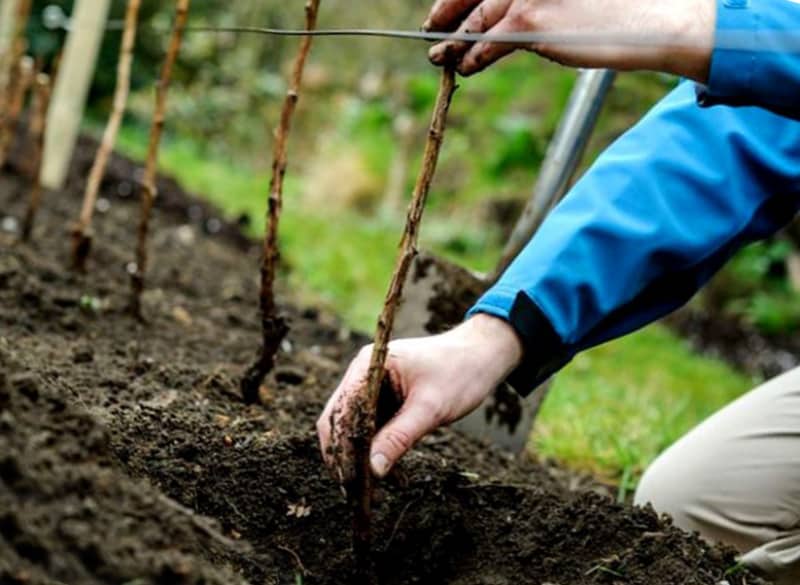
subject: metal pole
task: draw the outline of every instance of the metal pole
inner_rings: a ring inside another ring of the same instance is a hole
[[[606,98],[615,80],[616,72],[608,70],[583,70],[580,74],[569,101],[564,115],[542,165],[533,196],[529,201],[507,244],[492,280],[497,280],[537,231],[550,211],[565,195],[582,159]]]
[[[110,8],[110,0],[76,0],[71,21],[73,25],[67,39],[50,110],[41,179],[44,186],[50,189],[58,189],[63,186],[77,141],[89,91],[91,86]]]

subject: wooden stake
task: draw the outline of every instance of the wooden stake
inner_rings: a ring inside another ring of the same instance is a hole
[[[52,81],[50,76],[41,73],[36,76],[33,109],[30,126],[31,141],[34,146],[33,163],[34,183],[30,193],[29,206],[24,220],[21,237],[22,241],[29,241],[32,235],[36,217],[41,203],[42,187],[40,176],[47,125],[47,117],[52,90]]]
[[[142,318],[141,303],[148,258],[147,251],[147,241],[151,212],[157,193],[156,180],[158,156],[165,121],[168,92],[174,66],[179,54],[190,6],[190,0],[176,0],[176,14],[170,43],[162,69],[156,93],[156,101],[143,182],[141,190],[141,215],[139,224],[135,266],[131,275],[132,291],[130,310],[136,318]]]
[[[2,0],[0,3],[0,94],[4,91],[8,82],[7,76],[7,63],[10,58],[15,28],[15,20],[17,12],[17,5],[22,0]]]
[[[28,56],[23,56],[12,74],[9,89],[10,101],[5,118],[0,129],[0,170],[5,166],[10,148],[17,133],[19,119],[24,106],[26,97],[34,80],[34,60]]]
[[[355,477],[347,492],[354,510],[354,548],[357,569],[362,578],[368,579],[372,573],[370,558],[371,530],[371,511],[373,480],[370,464],[370,447],[376,431],[376,414],[379,396],[385,375],[385,364],[396,311],[401,298],[404,284],[415,256],[421,220],[436,168],[444,136],[450,104],[456,88],[454,68],[446,67],[443,72],[420,174],[415,187],[395,269],[377,326],[367,379],[357,403],[352,429],[338,429],[333,433],[352,432],[349,438],[354,447]]]
[[[64,45],[59,74],[54,87],[48,122],[48,135],[46,140],[42,171],[42,183],[47,189],[60,190],[66,181],[84,117],[84,112],[106,28],[111,0],[73,0],[69,32]]]
[[[275,299],[274,287],[280,256],[279,249],[278,234],[283,195],[284,180],[287,167],[287,146],[293,117],[298,101],[306,62],[313,43],[313,37],[304,37],[295,60],[289,87],[284,103],[279,125],[275,132],[272,172],[266,217],[266,227],[260,271],[261,278],[260,305],[262,324],[262,347],[256,362],[247,370],[240,384],[244,401],[248,403],[255,403],[258,399],[258,392],[264,378],[273,368],[275,357],[289,329],[285,319],[279,313]],[[306,29],[310,31],[316,28],[320,0],[307,0],[305,5]]]
[[[130,91],[131,70],[133,59],[133,53],[136,41],[138,17],[142,0],[128,0],[124,30],[117,70],[117,79],[112,111],[88,179],[80,217],[72,232],[72,259],[73,267],[81,272],[85,271],[87,258],[90,252],[92,240],[91,223],[101,184],[122,123]]]

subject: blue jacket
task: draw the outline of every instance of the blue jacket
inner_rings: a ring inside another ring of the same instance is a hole
[[[800,52],[800,48],[783,45],[779,33],[788,31],[800,38],[800,5],[789,0],[719,0],[717,42],[713,55],[708,88],[684,81],[633,128],[612,145],[577,184],[495,286],[489,290],[471,311],[491,314],[509,321],[524,342],[527,357],[510,381],[524,395],[570,361],[576,353],[637,329],[684,305],[738,249],[748,243],[769,236],[791,221],[800,209],[800,120]]]

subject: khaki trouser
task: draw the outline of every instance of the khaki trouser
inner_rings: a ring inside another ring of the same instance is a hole
[[[718,412],[689,433],[659,457],[645,474],[636,495],[636,504],[651,503],[658,512],[671,514],[678,526],[690,531],[698,531],[705,539],[729,543],[741,552],[744,563],[762,571],[781,585],[800,585],[800,367],[759,387]]]

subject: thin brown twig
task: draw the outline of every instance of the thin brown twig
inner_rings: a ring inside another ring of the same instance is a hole
[[[86,263],[92,243],[91,224],[96,203],[102,181],[123,120],[129,94],[133,53],[136,41],[138,20],[141,0],[128,0],[125,21],[125,25],[117,69],[117,78],[112,111],[90,173],[86,188],[80,217],[72,232],[72,258],[73,268],[82,272],[86,270]]]
[[[406,514],[411,507],[420,500],[410,500],[402,510],[397,519],[395,523],[392,531],[389,538],[386,543],[384,548],[384,552],[388,552],[396,536],[400,526]]]
[[[304,577],[314,576],[312,575],[314,574],[310,572],[303,563],[298,553],[291,548],[285,545],[277,545],[278,549],[285,552],[291,556],[294,560]]]
[[[29,198],[29,205],[24,219],[21,237],[22,241],[29,241],[32,235],[36,217],[41,203],[42,190],[41,177],[41,171],[47,126],[48,113],[52,91],[52,77],[40,72],[36,77],[33,110],[30,126],[30,135],[34,150],[32,167],[33,171],[33,184]]]
[[[264,378],[274,367],[275,356],[289,329],[285,319],[279,313],[275,298],[274,288],[280,257],[278,237],[280,219],[283,202],[284,181],[287,168],[287,149],[292,120],[298,103],[305,67],[313,42],[313,37],[303,37],[294,63],[290,83],[283,106],[280,121],[276,130],[273,154],[272,172],[266,216],[266,227],[260,270],[261,283],[260,294],[260,305],[262,328],[262,346],[257,360],[246,372],[241,382],[242,398],[248,403],[255,403],[258,399],[258,392]],[[316,29],[320,0],[307,0],[305,6],[306,30],[311,31]]]
[[[354,549],[357,569],[364,579],[371,580],[372,570],[370,565],[372,481],[370,465],[370,447],[375,431],[375,418],[380,391],[385,375],[385,363],[396,312],[407,276],[417,251],[417,243],[421,221],[430,188],[436,169],[445,131],[449,109],[456,87],[454,68],[447,66],[443,71],[438,95],[429,132],[421,170],[414,191],[395,269],[377,326],[367,379],[356,408],[350,439],[354,448],[355,479],[348,492],[354,511]]]
[[[7,107],[11,99],[12,84],[11,79],[14,69],[27,49],[26,31],[32,8],[32,0],[18,0],[14,23],[13,35],[8,56],[4,55],[0,65],[3,69],[3,87],[0,87],[0,124],[5,125]]]
[[[135,317],[142,319],[141,299],[144,288],[148,257],[147,250],[147,242],[151,213],[157,193],[156,180],[158,155],[165,122],[168,92],[174,66],[179,54],[190,7],[190,0],[176,0],[176,15],[169,47],[166,55],[156,93],[156,104],[151,129],[150,138],[141,193],[141,215],[138,230],[135,267],[131,274],[132,292],[130,310]]]
[[[28,56],[23,56],[18,62],[12,73],[8,91],[9,99],[4,119],[0,128],[0,170],[5,166],[10,148],[17,133],[19,119],[25,104],[25,99],[34,80],[35,73],[34,60]]]

